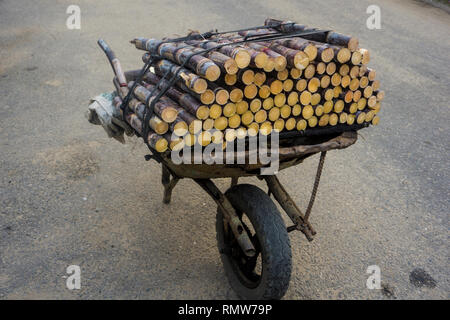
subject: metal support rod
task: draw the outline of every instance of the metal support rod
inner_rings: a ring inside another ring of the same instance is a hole
[[[255,248],[249,237],[249,236],[241,222],[232,205],[225,195],[224,195],[210,179],[194,179],[194,181],[200,185],[215,201],[224,215],[225,218],[229,224],[234,235],[239,245],[245,254],[250,257],[254,256],[256,252]]]
[[[323,167],[325,159],[326,153],[326,151],[322,151],[324,152],[321,152],[320,158],[318,166],[311,196],[307,209],[305,213],[305,220],[308,220],[309,217],[312,209],[317,192]]]
[[[312,241],[316,233],[313,228],[304,216],[301,211],[293,200],[281,184],[277,177],[274,175],[268,175],[266,176],[262,176],[265,180],[271,193],[272,193],[280,205],[291,219],[296,226],[298,231],[299,230],[304,233],[306,237],[309,241]]]

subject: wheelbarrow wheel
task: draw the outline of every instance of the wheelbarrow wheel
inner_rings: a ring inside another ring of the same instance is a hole
[[[291,273],[291,250],[289,238],[285,225],[277,208],[269,196],[262,190],[252,185],[246,184],[239,184],[230,188],[225,194],[235,209],[243,224],[256,250],[255,257],[247,257],[239,246],[228,224],[224,220],[224,216],[219,208],[216,219],[216,229],[219,250],[226,274],[232,288],[243,299],[281,299],[288,289]]]

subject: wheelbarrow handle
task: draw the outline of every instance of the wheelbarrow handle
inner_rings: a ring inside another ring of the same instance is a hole
[[[126,78],[121,66],[120,62],[113,51],[103,39],[99,39],[97,42],[101,49],[103,50],[107,57],[112,67],[114,73],[117,77],[120,86],[123,87],[127,87],[127,83]]]

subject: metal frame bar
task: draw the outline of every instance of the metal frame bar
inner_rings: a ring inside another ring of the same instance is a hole
[[[224,215],[225,219],[229,224],[234,235],[236,239],[246,256],[252,257],[255,255],[256,251],[254,246],[250,239],[248,234],[243,225],[234,208],[230,202],[227,198],[217,187],[210,179],[193,179],[196,183],[200,185],[215,201]]]
[[[278,179],[274,174],[269,176],[263,176],[263,178],[266,182],[268,186],[270,192],[293,222],[295,226],[295,229],[300,231],[305,234],[306,238],[310,241],[312,241],[316,232],[311,225],[304,215],[290,196],[284,188]]]
[[[313,241],[316,232],[310,223],[309,218],[316,195],[324,163],[326,152],[321,152],[321,154],[315,180],[308,207],[305,214],[303,213],[275,175],[258,176],[259,179],[264,179],[268,187],[268,195],[273,194],[274,197],[292,221],[294,225],[287,228],[289,232],[295,230],[301,231],[309,241]],[[256,251],[250,239],[248,234],[230,202],[227,198],[217,187],[211,179],[192,179],[199,185],[213,198],[224,215],[225,221],[229,224],[234,235],[243,251],[247,256],[252,257]],[[164,191],[163,202],[167,204],[170,203],[172,191],[180,179],[180,178],[174,175],[166,165],[162,162],[162,174],[161,181],[164,187]],[[238,177],[231,178],[231,187],[238,183]]]
[[[227,198],[217,187],[212,181],[211,179],[192,179],[198,184],[210,195],[217,204],[224,216],[225,220],[229,225],[240,247],[247,256],[252,257],[256,254],[256,250],[250,238],[241,221],[236,213],[234,208]],[[163,203],[167,204],[170,203],[172,191],[180,179],[180,178],[174,175],[166,165],[162,164],[162,174],[161,179],[164,189]]]
[[[300,210],[293,199],[289,195],[275,175],[259,176],[260,179],[264,179],[268,186],[268,195],[273,194],[274,197],[293,222],[295,226],[288,227],[288,232],[295,230],[301,231],[309,241],[313,241],[316,232],[310,223],[309,219],[316,195],[326,155],[326,151],[320,153],[321,154],[311,195],[305,215]]]

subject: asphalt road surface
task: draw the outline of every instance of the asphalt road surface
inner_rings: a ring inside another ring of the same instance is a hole
[[[0,0],[0,298],[66,299],[232,299],[237,297],[228,284],[220,260],[215,238],[215,203],[191,180],[182,180],[176,188],[170,205],[163,205],[159,164],[143,161],[147,150],[141,141],[131,138],[125,146],[109,139],[100,127],[89,124],[83,115],[90,97],[113,89],[111,68],[95,41],[101,36],[116,52],[126,70],[141,67],[141,53],[127,41],[137,36],[156,37],[185,34],[188,29],[205,31],[215,28],[226,30],[262,24],[267,16],[289,19],[358,36],[361,46],[371,49],[372,61],[386,94],[379,126],[363,130],[357,144],[345,150],[329,152],[311,221],[319,233],[311,244],[299,232],[290,235],[293,252],[293,273],[286,299],[449,299],[449,288],[449,129],[450,15],[444,11],[415,1],[376,1],[381,9],[381,30],[366,29],[367,7],[375,1],[288,1],[80,1],[26,1]],[[306,206],[318,159],[316,155],[302,165],[280,172],[279,177],[299,205]],[[67,290],[65,269],[70,265],[81,266],[81,290]],[[71,30],[66,27],[66,9],[71,3],[81,7],[81,30]],[[370,290],[366,287],[367,267],[376,264],[381,270],[382,290]],[[251,178],[241,181],[255,184],[266,190],[262,182]],[[226,191],[229,180],[217,180],[219,187]]]

